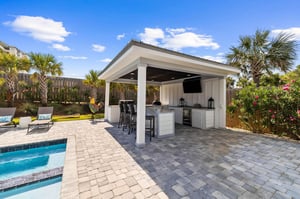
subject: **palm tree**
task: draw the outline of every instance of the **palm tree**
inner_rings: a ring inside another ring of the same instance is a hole
[[[47,75],[53,75],[51,76],[58,75],[62,75],[62,63],[57,61],[53,55],[49,54],[34,53],[30,53],[29,55],[31,62],[32,68],[36,71],[33,75],[33,79],[38,79],[39,83],[40,94],[41,100],[42,105],[47,105],[47,98],[48,89],[47,82],[48,78]]]
[[[16,84],[18,77],[18,73],[21,71],[29,71],[30,67],[30,62],[28,58],[26,57],[19,58],[13,54],[9,54],[4,52],[0,52],[0,74],[6,74],[6,80],[1,79],[1,82],[5,82],[7,86],[8,90],[7,95],[7,100],[8,106],[13,106],[15,94],[17,93],[16,88]]]
[[[282,81],[281,77],[279,73],[276,73],[268,75],[264,74],[261,78],[260,83],[262,86],[274,86],[279,87],[281,85],[285,84],[283,80]]]
[[[226,88],[231,89],[234,87],[235,81],[231,76],[228,76],[226,79]]]
[[[298,80],[300,80],[300,65],[298,65],[295,70],[292,71],[284,75],[283,76],[282,78],[287,81]]]
[[[147,85],[146,88],[146,93],[147,91],[146,95],[149,96],[151,94],[153,94],[153,102],[160,99],[158,99],[158,94],[160,90],[160,87],[158,86],[151,85]]]
[[[105,81],[98,78],[100,74],[100,71],[95,70],[91,70],[90,69],[89,74],[85,75],[85,80],[83,80],[83,83],[91,88],[91,91],[90,96],[95,99],[97,98],[97,89],[104,85]]]
[[[287,34],[282,33],[275,37],[276,38],[269,39],[270,31],[263,31],[257,30],[254,36],[248,36],[240,37],[240,43],[238,47],[230,47],[231,53],[227,54],[227,58],[228,64],[232,65],[236,67],[240,68],[245,78],[252,78],[257,87],[260,85],[260,80],[261,76],[265,73],[271,74],[273,69],[278,69],[285,72],[289,70],[292,66],[293,62],[296,58],[296,48],[297,44],[295,40],[293,40],[293,35]]]

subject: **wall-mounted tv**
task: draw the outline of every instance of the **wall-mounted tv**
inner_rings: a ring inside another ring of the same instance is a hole
[[[201,81],[201,77],[196,77],[198,78],[185,79],[183,82],[183,89],[184,93],[200,93],[202,92]]]

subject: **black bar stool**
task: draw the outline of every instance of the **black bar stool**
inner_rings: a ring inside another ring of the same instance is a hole
[[[120,113],[118,125],[118,129],[121,125],[122,127],[124,122],[125,116],[124,107],[123,106],[124,102],[122,101],[119,102]]]
[[[125,128],[128,128],[129,131],[130,114],[128,104],[129,103],[125,102],[123,104],[124,114],[124,118],[122,128],[123,132]]]
[[[128,106],[129,114],[130,114],[129,117],[129,130],[128,134],[130,134],[132,130],[136,128],[136,118],[137,114],[134,107],[135,105],[132,103],[130,103],[126,106]]]
[[[144,128],[149,131],[150,135],[150,142],[153,136],[154,138],[155,134],[155,116],[153,115],[146,115],[146,121],[149,120],[150,122],[150,127]]]

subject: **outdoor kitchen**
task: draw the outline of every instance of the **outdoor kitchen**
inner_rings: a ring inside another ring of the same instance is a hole
[[[133,99],[136,103],[136,120],[135,124],[136,140],[137,147],[145,145],[145,133],[148,126],[147,118],[149,114],[154,116],[155,120],[155,137],[165,137],[175,135],[175,123],[204,129],[211,128],[225,128],[226,124],[226,79],[227,75],[238,73],[239,70],[228,65],[173,51],[155,46],[132,40],[124,48],[102,72],[98,78],[106,80],[105,99],[105,119],[111,123],[118,122],[120,113],[119,106],[109,104],[110,94],[110,82],[131,83],[137,85],[137,99]],[[160,105],[154,105],[148,106],[146,103],[146,85],[155,85],[160,87]]]
[[[218,100],[217,92],[212,91],[217,89],[212,88],[214,80],[210,79],[203,80],[198,77],[196,78],[189,78],[188,81],[184,80],[179,83],[167,85],[162,85],[160,88],[165,90],[161,90],[161,100],[158,105],[152,104],[146,105],[146,115],[150,115],[154,116],[155,136],[159,138],[175,135],[175,124],[186,125],[196,128],[207,129],[216,127],[215,121],[219,118],[215,113],[219,108],[215,108],[215,99]],[[109,117],[109,122],[118,122],[120,113],[119,106],[110,106]],[[173,95],[164,96],[164,92],[167,93],[171,92]],[[149,121],[145,121],[146,128],[150,125]],[[216,82],[219,79],[215,79]]]

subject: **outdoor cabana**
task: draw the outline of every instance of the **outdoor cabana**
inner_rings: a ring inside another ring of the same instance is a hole
[[[211,96],[214,100],[213,128],[226,128],[226,79],[227,75],[239,73],[239,69],[220,63],[181,53],[132,40],[125,47],[108,65],[101,73],[99,78],[106,81],[105,106],[105,119],[110,122],[116,122],[116,112],[111,107],[109,103],[110,95],[109,97],[110,83],[113,82],[130,83],[137,84],[138,88],[137,95],[137,116],[136,139],[136,146],[143,146],[145,143],[145,125],[146,103],[146,84],[160,85],[160,101],[165,105],[176,108],[180,98],[184,98],[187,106],[191,107],[196,104],[200,104],[203,107],[207,106],[208,100]],[[201,77],[201,92],[191,93],[185,93],[183,87],[183,80],[194,78]]]

